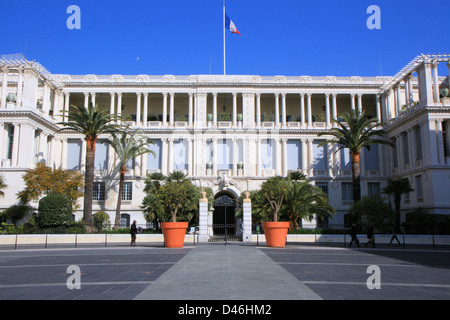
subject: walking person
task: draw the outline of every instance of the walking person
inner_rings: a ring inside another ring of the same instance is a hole
[[[350,231],[351,240],[349,244],[349,247],[351,247],[353,242],[355,242],[356,243],[358,248],[360,247],[360,243],[358,238],[357,237],[357,228],[355,223],[353,223],[351,228]]]
[[[399,246],[401,246],[401,243],[398,238],[396,233],[396,229],[394,225],[392,223],[391,228],[392,235],[389,245],[391,245],[394,239],[396,240]]]
[[[366,248],[368,244],[371,243],[373,248],[375,248],[375,243],[374,234],[373,223],[369,223],[369,224],[367,232],[367,236],[368,242],[365,244]]]
[[[131,244],[129,245],[134,246],[135,246],[136,238],[137,230],[138,232],[136,225],[136,220],[134,220],[130,228],[131,240]]]

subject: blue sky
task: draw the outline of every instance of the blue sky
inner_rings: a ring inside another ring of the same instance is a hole
[[[0,45],[0,54],[24,52],[29,60],[37,60],[54,73],[83,74],[143,74],[160,75],[223,74],[222,0],[39,0],[2,0],[0,27],[2,38]],[[366,76],[393,75],[418,54],[432,52],[450,52],[450,0],[417,1],[413,0],[349,0],[345,1],[327,0],[318,1],[304,0],[227,0],[227,12],[243,36],[227,33],[227,74],[339,76]],[[69,16],[66,12],[69,5],[78,5],[81,10],[81,30],[69,30],[65,24]],[[365,24],[370,15],[365,12],[370,5],[378,5],[381,10],[381,30],[369,30]]]

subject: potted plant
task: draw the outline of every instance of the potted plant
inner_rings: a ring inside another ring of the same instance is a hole
[[[285,247],[286,239],[289,228],[289,222],[284,222],[278,221],[278,214],[280,210],[287,193],[287,180],[280,176],[276,176],[268,179],[262,186],[260,191],[272,208],[273,221],[267,222],[263,222],[263,227],[266,239],[267,246],[272,247]]]
[[[183,247],[186,231],[188,227],[188,223],[189,219],[188,215],[198,203],[200,196],[198,189],[194,186],[190,180],[186,179],[186,175],[180,172],[174,172],[169,175],[165,184],[159,188],[158,194],[169,215],[166,215],[165,220],[169,220],[171,221],[162,222],[161,227],[163,232],[165,247],[172,248],[178,248]],[[177,220],[185,220],[181,222]]]

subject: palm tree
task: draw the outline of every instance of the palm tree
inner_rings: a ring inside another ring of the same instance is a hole
[[[329,203],[328,195],[318,187],[313,185],[305,178],[295,179],[293,179],[291,175],[287,182],[287,191],[285,199],[286,208],[286,212],[290,222],[290,229],[299,229],[298,220],[305,218],[305,219],[310,220],[315,216],[323,218],[324,217],[333,217],[331,216],[337,212],[335,210]]]
[[[86,142],[86,156],[85,179],[84,201],[83,216],[83,222],[89,227],[91,226],[92,218],[92,205],[95,163],[95,148],[98,135],[118,132],[121,127],[114,122],[119,118],[109,113],[111,112],[104,107],[93,106],[91,102],[87,108],[80,106],[72,106],[73,110],[65,111],[63,113],[68,112],[68,121],[57,123],[64,127],[57,131],[71,130],[84,135]]]
[[[393,180],[389,179],[387,186],[383,189],[383,193],[388,194],[394,194],[395,219],[395,230],[399,230],[400,224],[400,214],[401,198],[402,194],[405,194],[413,191],[413,190],[408,178],[403,178],[405,179],[401,179]]]
[[[383,139],[386,135],[385,129],[377,129],[385,125],[377,120],[379,119],[366,117],[363,112],[353,110],[352,112],[341,115],[341,120],[331,120],[339,126],[326,132],[319,133],[319,136],[328,135],[335,137],[335,139],[322,141],[318,146],[322,146],[327,143],[332,143],[340,145],[336,152],[344,148],[349,149],[352,163],[353,199],[355,203],[361,199],[360,180],[360,153],[363,148],[370,150],[371,145],[378,144],[383,144],[393,146],[392,142]]]
[[[120,213],[124,181],[128,163],[137,157],[144,154],[149,153],[155,156],[155,154],[152,150],[148,149],[148,142],[138,135],[139,131],[130,132],[127,127],[118,137],[113,131],[112,136],[112,140],[108,140],[107,142],[115,151],[117,156],[120,176],[119,185],[114,228],[117,229],[120,223]]]

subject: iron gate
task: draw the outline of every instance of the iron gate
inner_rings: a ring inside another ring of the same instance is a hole
[[[233,241],[242,241],[242,237],[237,235],[236,224],[235,209],[236,211],[236,201],[228,195],[222,195],[217,197],[214,203],[213,224],[213,236],[208,240],[211,242],[226,241],[224,242]]]

